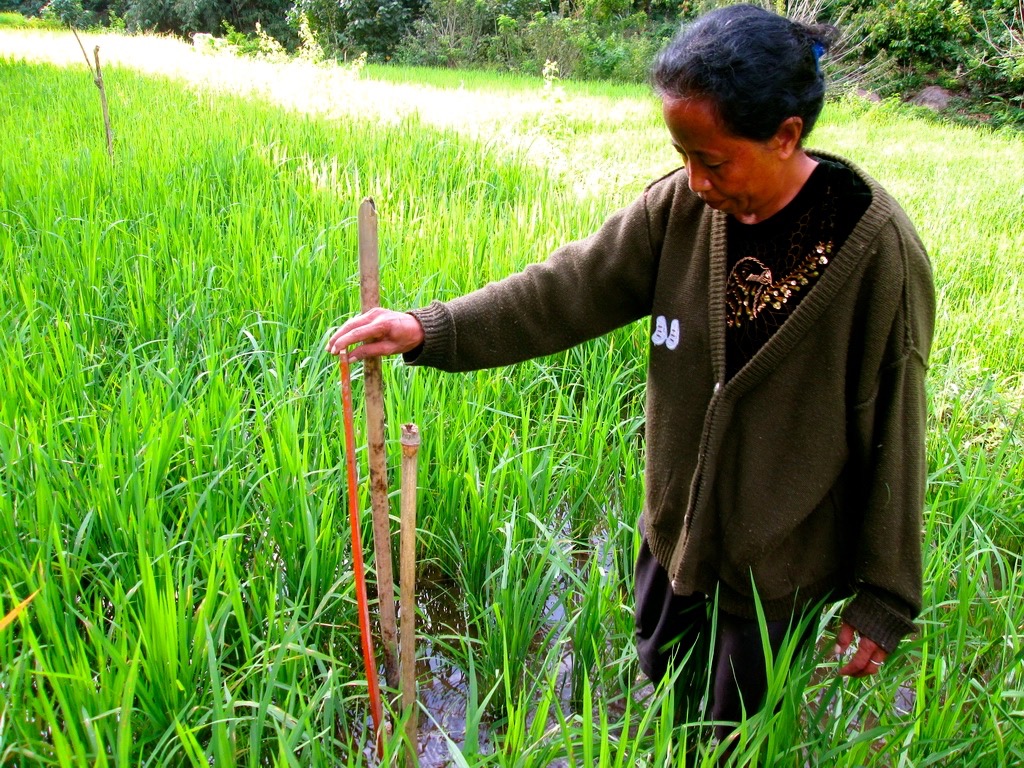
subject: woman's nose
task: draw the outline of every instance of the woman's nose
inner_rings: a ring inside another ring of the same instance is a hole
[[[689,187],[693,192],[698,193],[704,192],[710,190],[710,182],[708,176],[697,169],[695,163],[689,162],[686,166],[689,182]]]

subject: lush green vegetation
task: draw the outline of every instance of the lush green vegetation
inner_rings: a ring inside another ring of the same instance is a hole
[[[555,61],[562,77],[644,82],[652,56],[672,35],[680,23],[729,0],[581,0],[559,3],[548,0],[259,0],[243,3],[215,0],[0,0],[0,11],[12,9],[81,28],[99,24],[122,30],[168,32],[184,36],[199,32],[224,35],[240,52],[262,54],[300,50],[347,60],[366,54],[374,61],[445,67],[494,69],[538,75]],[[751,0],[801,20],[838,25],[844,35],[827,62],[830,77],[845,86],[867,88],[884,96],[911,97],[928,85],[942,85],[955,97],[945,112],[955,118],[1024,126],[1024,4],[1013,0]]]
[[[6,11],[0,13],[0,28],[23,29],[56,29],[61,27],[59,22],[49,20],[38,17],[28,17],[16,12]]]
[[[554,100],[542,81],[515,83],[516,98],[537,110],[504,126],[574,162],[540,165],[506,143],[478,142],[407,119],[396,125],[324,120],[112,68],[105,72],[117,137],[115,163],[106,154],[95,91],[87,73],[0,59],[0,261],[8,278],[0,292],[0,577],[0,660],[0,763],[51,765],[358,765],[367,763],[366,710],[342,491],[340,409],[335,366],[322,351],[326,335],[357,303],[355,211],[362,196],[373,195],[381,213],[384,302],[398,308],[456,295],[544,256],[555,244],[586,233],[673,161],[653,103],[646,117],[622,124],[581,84]],[[455,765],[586,766],[674,765],[688,745],[710,766],[714,750],[700,741],[701,723],[671,724],[672,693],[644,688],[633,657],[630,589],[641,495],[642,405],[647,329],[638,325],[554,358],[462,377],[385,365],[391,444],[404,420],[422,427],[419,560],[455,601],[459,632],[432,623],[424,637],[441,667],[460,670],[467,711],[465,734],[441,730]],[[905,205],[933,256],[941,303],[931,372],[925,609],[918,634],[869,682],[836,679],[827,632],[817,658],[778,658],[769,709],[741,724],[740,758],[761,765],[1015,765],[1024,760],[1024,595],[1024,449],[1018,424],[1024,399],[1024,264],[1024,141],[1018,136],[933,124],[882,104],[829,104],[812,143],[842,152],[877,176]],[[602,169],[604,185],[580,181],[586,168]]]

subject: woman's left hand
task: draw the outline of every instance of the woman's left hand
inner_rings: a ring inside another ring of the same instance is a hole
[[[869,638],[863,635],[859,635],[855,655],[839,670],[839,674],[854,677],[867,677],[878,673],[889,654]],[[835,648],[836,655],[841,658],[845,654],[858,633],[852,625],[843,622],[839,631]]]

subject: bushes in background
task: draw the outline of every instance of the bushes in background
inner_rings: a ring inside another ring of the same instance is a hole
[[[135,0],[20,0],[0,0],[0,11],[16,9],[29,16],[43,16],[60,23],[121,25],[129,31],[148,30],[180,33],[221,32],[227,23],[235,36],[252,36],[260,22],[261,34],[275,38],[288,50],[309,49],[311,42],[328,57],[353,60],[365,52],[370,60],[434,66],[495,68],[539,75],[547,61],[558,61],[561,77],[643,81],[653,56],[685,20],[721,3],[714,0],[377,0]],[[842,64],[844,78],[887,95],[910,93],[928,84],[940,84],[1007,121],[1024,125],[1024,0],[760,0],[770,8],[806,19],[809,15],[851,31]],[[257,39],[249,47],[262,48]]]
[[[864,36],[862,55],[865,59],[887,54],[899,65],[911,87],[932,82],[956,89],[974,90],[979,93],[1005,98],[1022,108],[1021,96],[1024,91],[1024,30],[1021,0],[896,0],[892,2],[861,3],[863,7],[855,10],[852,19],[862,25]]]
[[[536,10],[529,17],[517,18],[473,0],[437,0],[428,7],[395,52],[395,58],[402,63],[417,65],[459,67],[469,66],[499,68],[540,76],[546,61],[557,61],[562,77],[589,79],[606,79],[636,82],[644,80],[653,57],[674,29],[673,25],[656,34],[645,14],[635,14],[600,25],[583,18]]]

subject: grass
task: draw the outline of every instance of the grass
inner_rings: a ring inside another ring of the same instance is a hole
[[[415,66],[369,64],[366,71],[374,81],[411,84],[418,87],[429,86],[442,89],[455,89],[475,91],[483,93],[506,93],[536,95],[539,78],[535,75],[526,75],[514,72],[477,69],[451,69]],[[569,95],[590,98],[606,98],[624,100],[637,99],[643,91],[635,85],[609,81],[589,82],[570,80],[558,80],[559,84]]]
[[[6,12],[0,12],[0,28],[15,29],[27,29],[56,30],[61,29],[62,25],[58,22],[45,20],[39,17],[30,17],[22,15],[21,13],[4,11]]]
[[[310,112],[110,66],[104,71],[116,136],[116,163],[106,157],[95,89],[86,71],[0,58],[0,231],[0,315],[0,617],[0,755],[2,765],[362,765],[368,762],[367,714],[342,494],[340,407],[334,364],[322,351],[325,335],[357,306],[355,209],[366,194],[376,198],[381,220],[384,303],[400,308],[459,294],[541,257],[563,240],[585,235],[674,161],[645,91],[553,93],[516,82],[514,114],[470,110],[488,89],[483,78],[465,90],[465,124],[438,128],[427,111],[381,121]],[[553,358],[459,377],[385,364],[390,443],[405,420],[421,427],[419,556],[423,567],[442,574],[467,621],[466,632],[430,638],[466,680],[466,733],[444,732],[447,764],[512,766],[675,765],[689,746],[706,766],[715,759],[700,722],[673,724],[673,690],[645,687],[633,656],[630,587],[642,488],[642,418],[646,331],[637,325]],[[759,765],[1014,765],[1024,759],[1022,566],[1024,461],[1019,425],[1024,388],[1021,332],[1024,175],[1020,137],[911,120],[888,105],[829,104],[812,144],[842,152],[876,176],[905,204],[934,260],[941,312],[931,370],[925,609],[918,633],[872,682],[837,680],[832,660],[779,654],[770,690],[777,705],[741,723],[737,760]],[[460,75],[445,73],[421,91],[455,90]],[[401,751],[397,736],[386,741],[387,759]]]

